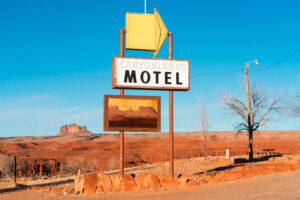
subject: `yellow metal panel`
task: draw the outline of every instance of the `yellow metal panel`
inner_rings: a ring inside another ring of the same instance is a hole
[[[157,45],[158,41],[156,27],[157,27],[156,23],[157,19],[155,15],[151,14],[126,13],[126,49],[130,49],[149,50],[154,51],[157,49]]]
[[[155,58],[157,54],[165,40],[168,35],[168,31],[162,19],[156,9],[154,9],[154,14],[156,18],[156,21],[158,28],[159,26],[159,30],[157,30],[159,33],[159,38],[157,43],[157,47],[155,52],[154,55]]]
[[[154,56],[155,57],[163,44],[168,34],[168,31],[162,19],[156,9],[154,9],[154,14],[134,13],[126,13],[126,49],[146,50],[155,51]]]

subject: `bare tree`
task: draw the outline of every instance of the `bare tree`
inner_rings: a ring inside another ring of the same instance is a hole
[[[206,106],[204,102],[201,102],[199,99],[198,104],[198,117],[199,123],[196,125],[190,125],[197,131],[199,131],[200,130],[202,135],[204,139],[204,146],[205,154],[205,158],[207,158],[207,141],[209,126],[209,118],[207,112]]]
[[[293,115],[297,116],[295,117],[300,117],[300,95],[296,95],[294,103],[292,105],[292,109]]]
[[[221,96],[222,100],[222,104],[227,108],[233,116],[237,116],[241,118],[242,122],[237,124],[236,128],[238,132],[243,131],[248,131],[249,141],[249,160],[253,160],[253,133],[259,128],[265,125],[265,124],[272,119],[270,115],[272,112],[279,113],[283,108],[282,104],[284,97],[277,97],[276,92],[274,92],[274,96],[271,98],[264,92],[255,85],[250,91],[250,115],[248,118],[248,110],[247,103],[236,97],[234,97],[228,92]]]

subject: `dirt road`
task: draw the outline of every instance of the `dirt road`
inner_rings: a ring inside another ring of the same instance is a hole
[[[114,200],[121,199],[135,199],[152,200],[173,199],[171,200],[180,199],[190,200],[201,199],[251,199],[300,199],[300,171],[294,171],[292,172],[275,173],[269,175],[259,176],[233,181],[217,183],[211,183],[191,188],[162,189],[149,191],[141,191],[122,193],[114,193],[90,196],[86,195],[69,195],[65,196],[47,192],[21,191],[6,193],[0,193],[0,199],[3,200],[7,199],[11,200],[18,199],[46,199],[44,200],[53,199],[106,199],[106,200],[110,199]]]

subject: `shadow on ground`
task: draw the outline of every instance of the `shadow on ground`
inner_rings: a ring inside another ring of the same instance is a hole
[[[18,184],[14,187],[2,189],[0,189],[0,194],[3,193],[9,192],[13,192],[27,189],[27,188],[36,186],[39,187],[56,186],[63,184],[72,183],[74,182],[74,179],[69,179],[61,181],[57,181],[41,184],[28,185]]]
[[[216,172],[222,171],[235,168],[235,167],[239,166],[243,166],[250,163],[254,163],[266,161],[273,157],[281,157],[285,154],[279,154],[270,156],[265,156],[258,158],[256,158],[252,160],[250,160],[243,158],[238,158],[234,159],[234,164],[230,164],[230,165],[223,166],[208,170],[196,173],[193,175],[198,175],[202,174],[214,176]]]

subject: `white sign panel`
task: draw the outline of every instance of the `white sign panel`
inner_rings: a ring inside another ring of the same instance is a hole
[[[126,57],[113,57],[113,73],[112,88],[124,88],[147,89],[154,89],[177,90],[190,90],[190,65],[189,60],[169,59],[140,58]]]

